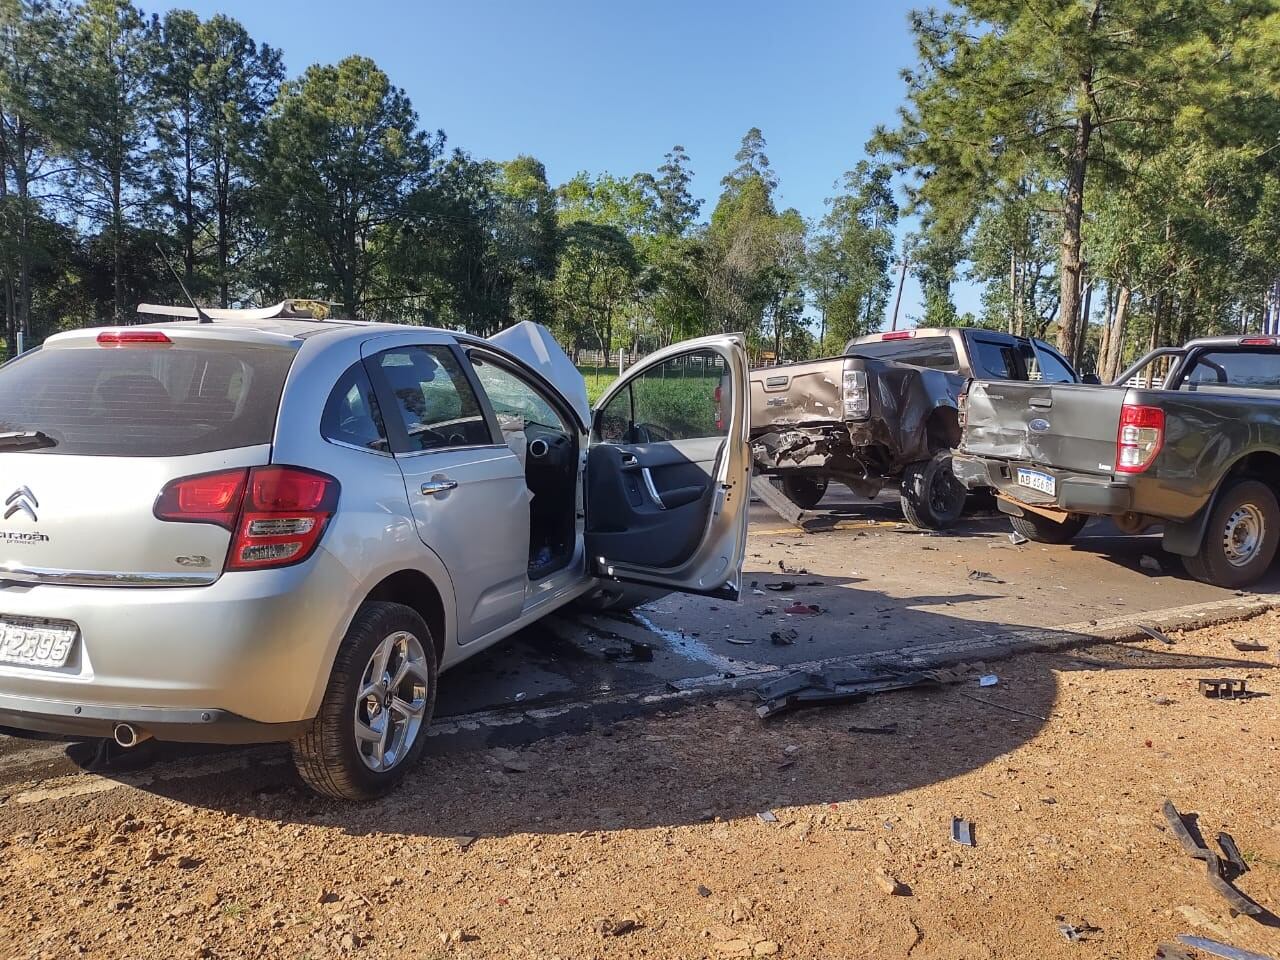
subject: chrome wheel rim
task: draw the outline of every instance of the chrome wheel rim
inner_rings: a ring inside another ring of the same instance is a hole
[[[354,710],[355,738],[358,755],[367,767],[376,772],[386,772],[397,766],[412,748],[417,739],[424,720],[429,690],[429,680],[424,651],[420,641],[412,633],[401,631],[389,635],[376,647],[363,672]]]
[[[1227,561],[1234,566],[1242,566],[1248,563],[1258,554],[1265,536],[1265,523],[1262,511],[1252,504],[1242,504],[1228,517],[1223,534],[1223,549]]]

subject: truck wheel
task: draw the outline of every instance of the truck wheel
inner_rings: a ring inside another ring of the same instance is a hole
[[[826,493],[828,486],[828,479],[824,477],[813,477],[800,474],[785,474],[781,480],[780,489],[790,500],[802,509],[812,509],[818,505]]]
[[[950,452],[940,452],[929,461],[922,461],[908,465],[903,472],[900,498],[901,508],[908,522],[914,526],[923,529],[940,530],[953,525],[960,517],[965,507],[967,491],[953,474]]]
[[[291,743],[294,762],[300,776],[314,791],[340,799],[368,801],[394,788],[417,762],[427,740],[425,733],[433,712],[437,686],[437,659],[429,629],[419,614],[402,604],[369,601],[361,606],[339,647],[320,709],[307,730]]]
[[[1241,478],[1222,490],[1211,512],[1202,545],[1196,555],[1183,558],[1184,567],[1190,575],[1200,581],[1227,588],[1240,588],[1254,583],[1265,574],[1275,556],[1280,538],[1280,506],[1272,489],[1260,481]]]
[[[1065,544],[1072,540],[1083,528],[1089,519],[1086,515],[1070,514],[1065,521],[1059,522],[1044,516],[1028,512],[1022,516],[1009,518],[1014,530],[1031,541],[1050,544]]]

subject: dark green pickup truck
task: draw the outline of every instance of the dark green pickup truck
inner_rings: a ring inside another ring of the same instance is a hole
[[[1108,386],[974,380],[961,400],[962,440],[952,459],[955,474],[968,488],[992,487],[1017,531],[1038,542],[1065,543],[1077,534],[1090,516],[1110,516],[1124,532],[1135,533],[1162,523],[1164,549],[1181,556],[1188,572],[1197,579],[1227,587],[1243,587],[1263,577],[1275,556],[1280,535],[1280,338],[1272,336],[1201,338],[1179,348],[1155,349]]]

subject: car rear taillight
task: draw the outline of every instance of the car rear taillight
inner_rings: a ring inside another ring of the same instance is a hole
[[[97,343],[102,346],[114,347],[138,345],[168,345],[173,342],[163,331],[155,330],[133,330],[126,329],[118,330],[104,331],[97,336]]]
[[[869,397],[866,374],[864,370],[845,370],[843,374],[842,391],[844,419],[866,419],[869,415]]]
[[[325,474],[297,467],[267,466],[193,476],[172,481],[163,490],[153,510],[158,519],[174,522],[212,523],[230,530],[233,536],[226,563],[227,571],[286,566],[306,560],[318,544],[336,507],[340,488],[337,480]]]
[[[1259,336],[1257,337],[1248,337],[1242,338],[1239,342],[1241,346],[1275,346],[1280,345],[1280,338],[1269,336]]]
[[[1165,425],[1165,415],[1162,409],[1150,406],[1127,404],[1122,407],[1117,442],[1116,471],[1123,473],[1139,473],[1146,470],[1159,452],[1163,444]]]

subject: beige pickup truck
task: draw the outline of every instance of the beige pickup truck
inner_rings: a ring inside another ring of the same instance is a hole
[[[804,509],[818,505],[832,479],[845,484],[861,497],[874,498],[890,482],[899,482],[901,507],[908,522],[924,529],[942,529],[954,523],[963,512],[967,492],[952,474],[950,452],[960,439],[957,399],[969,379],[1076,382],[1080,379],[1067,361],[1045,342],[1001,332],[967,328],[941,328],[885,332],[856,339],[848,344],[843,356],[757,369],[751,372],[751,435],[756,472],[773,477],[791,500]]]

